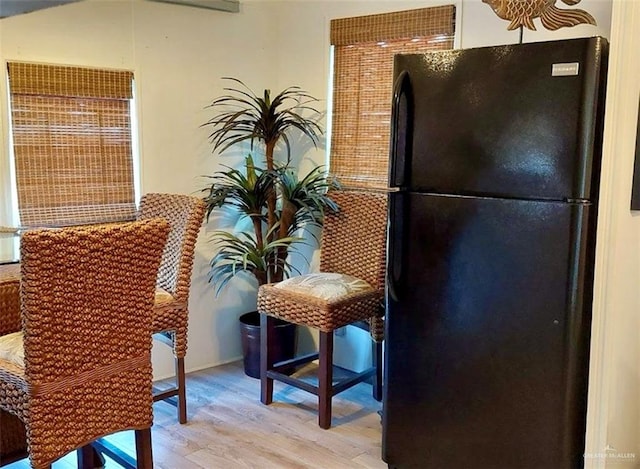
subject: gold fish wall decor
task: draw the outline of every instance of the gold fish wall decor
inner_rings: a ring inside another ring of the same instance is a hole
[[[533,19],[540,18],[542,25],[547,29],[552,30],[556,30],[562,27],[569,27],[581,24],[586,24],[597,25],[596,21],[590,14],[583,10],[579,9],[561,9],[555,6],[557,0],[481,0],[485,3],[488,4],[499,17],[503,19],[511,22],[507,28],[509,30],[513,30],[523,26],[531,30],[536,30]],[[582,0],[562,0],[566,5],[573,6],[577,4]]]

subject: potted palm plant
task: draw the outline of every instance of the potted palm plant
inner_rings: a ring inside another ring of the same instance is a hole
[[[254,277],[258,285],[279,281],[297,270],[288,257],[305,238],[301,233],[313,227],[321,226],[324,210],[338,210],[337,206],[326,193],[337,184],[328,177],[322,166],[315,168],[300,178],[291,164],[292,137],[296,134],[316,146],[323,131],[317,122],[320,113],[314,107],[317,100],[298,87],[288,87],[272,98],[269,89],[259,96],[238,79],[226,78],[233,86],[224,88],[225,94],[212,102],[209,107],[217,114],[203,125],[212,129],[209,138],[214,151],[221,153],[243,142],[249,142],[252,153],[261,151],[265,159],[258,165],[252,155],[247,156],[241,169],[229,167],[210,176],[210,184],[204,189],[208,218],[215,209],[229,207],[236,209],[241,216],[250,219],[252,228],[249,232],[232,233],[220,230],[213,234],[219,251],[211,260],[210,282],[214,284],[218,294],[236,275],[249,275]],[[247,357],[247,328],[243,328],[243,347],[245,354],[245,373],[257,377],[259,356]],[[241,324],[258,327],[258,314],[254,312],[241,318]],[[259,349],[259,333],[253,329],[255,355]],[[279,347],[284,355],[292,355],[295,346]],[[247,367],[248,361],[254,364],[248,373]]]

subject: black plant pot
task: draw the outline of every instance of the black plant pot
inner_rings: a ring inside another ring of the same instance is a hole
[[[255,378],[260,378],[260,313],[253,311],[242,315],[239,319],[243,354],[244,370],[246,375]],[[270,341],[270,349],[274,356],[274,362],[278,362],[290,359],[294,357],[296,345],[296,325],[282,320],[277,320],[275,331],[275,340]],[[291,367],[291,369],[283,370],[284,374],[289,374],[293,372],[295,368]]]

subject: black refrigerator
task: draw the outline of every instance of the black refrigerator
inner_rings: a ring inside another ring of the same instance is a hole
[[[453,469],[577,468],[583,466],[596,221],[601,152],[607,48],[606,39],[597,37],[396,56],[394,68],[390,185],[398,190],[390,193],[387,286],[387,308],[383,418],[383,458],[390,467]]]

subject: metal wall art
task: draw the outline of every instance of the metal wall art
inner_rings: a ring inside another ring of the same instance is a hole
[[[579,9],[561,9],[555,6],[558,0],[481,0],[485,3],[488,4],[499,17],[504,20],[511,21],[506,30],[512,30],[525,27],[531,30],[537,30],[532,20],[539,18],[543,26],[549,30],[556,30],[562,27],[569,27],[581,24],[586,24],[597,25],[596,21],[590,14],[583,10]],[[582,0],[562,0],[566,5],[573,6],[577,4]]]

